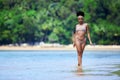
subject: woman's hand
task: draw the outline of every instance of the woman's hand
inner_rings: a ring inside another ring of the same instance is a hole
[[[73,47],[75,47],[75,43],[73,43]]]
[[[90,45],[94,45],[93,44],[90,40]]]

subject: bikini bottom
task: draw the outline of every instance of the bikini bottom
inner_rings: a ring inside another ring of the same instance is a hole
[[[81,40],[78,38],[75,39],[77,40],[81,43],[79,44],[82,44],[86,42],[86,38],[85,38],[82,40]]]

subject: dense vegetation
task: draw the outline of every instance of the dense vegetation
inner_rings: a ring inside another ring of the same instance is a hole
[[[77,23],[76,11],[77,11],[81,10],[85,12],[85,21],[89,23],[90,27],[90,30],[93,43],[106,45],[109,44],[120,44],[120,0],[0,0],[0,45],[10,44],[14,44],[19,43],[17,44],[23,43],[27,43],[34,44],[35,42],[39,42],[43,41],[49,43],[51,43],[56,42],[54,43],[68,44],[72,43],[72,36],[75,26]]]

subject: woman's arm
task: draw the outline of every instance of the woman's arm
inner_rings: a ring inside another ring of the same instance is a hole
[[[75,41],[76,31],[76,27],[74,27],[72,38],[73,43],[73,47],[75,47]]]
[[[75,33],[73,33],[72,39],[73,43],[73,47],[75,47]]]
[[[87,35],[90,43],[92,46],[92,43],[89,30],[89,26],[87,24]]]

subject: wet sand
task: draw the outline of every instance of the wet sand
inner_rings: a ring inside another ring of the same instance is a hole
[[[62,46],[58,47],[46,46],[0,46],[0,50],[76,50],[76,48],[71,45],[69,46]],[[97,45],[93,46],[89,45],[86,45],[85,50],[120,50],[120,45],[105,45],[107,46],[101,45]]]

